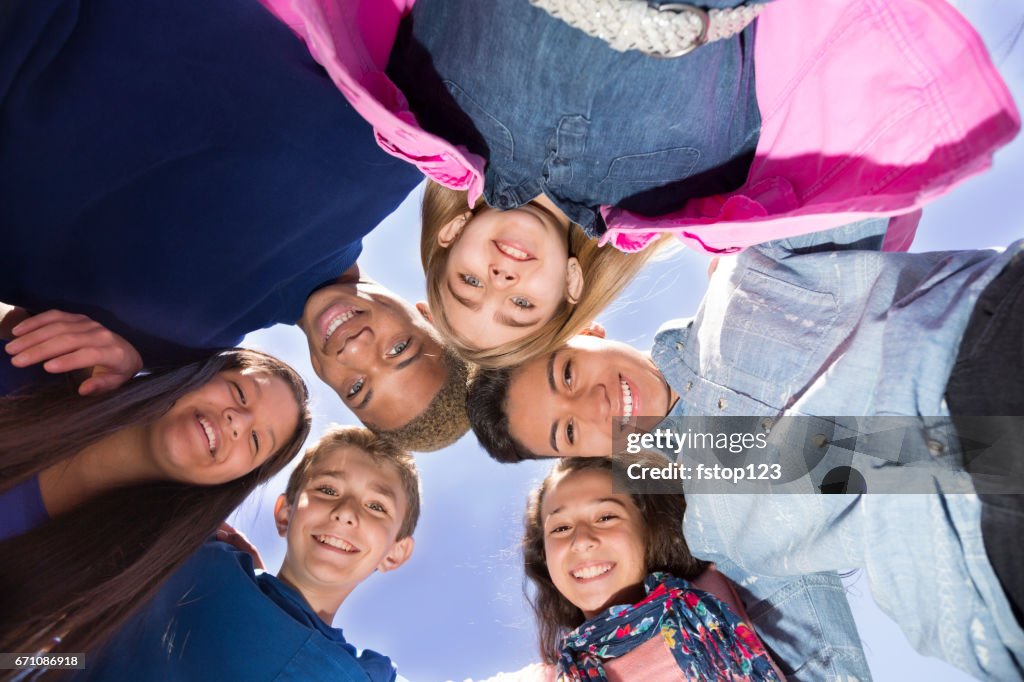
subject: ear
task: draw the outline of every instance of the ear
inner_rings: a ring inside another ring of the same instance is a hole
[[[601,339],[606,339],[606,329],[599,323],[595,322],[591,322],[578,333],[578,335],[597,337]]]
[[[433,318],[430,310],[428,304],[424,301],[420,301],[415,304],[417,310],[423,318],[425,320],[430,324],[433,325]]]
[[[414,547],[414,541],[412,537],[407,537],[396,542],[378,565],[376,569],[382,573],[397,569],[407,561],[412,555]]]
[[[285,495],[281,493],[276,500],[274,508],[274,515],[275,523],[279,536],[284,537],[287,532],[291,507],[288,503]]]
[[[566,297],[569,303],[575,305],[579,300],[583,292],[585,282],[583,272],[577,257],[570,257],[567,262],[566,287]]]
[[[443,248],[448,248],[459,236],[466,225],[473,216],[472,212],[467,211],[442,226],[437,235],[437,244]]]

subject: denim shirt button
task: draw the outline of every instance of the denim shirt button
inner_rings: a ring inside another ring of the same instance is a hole
[[[934,456],[939,456],[943,454],[945,447],[942,443],[938,441],[933,439],[928,439],[927,445],[929,452]]]
[[[692,389],[693,383],[692,381],[688,381],[684,387],[684,391],[688,392]]]
[[[828,440],[825,436],[821,434],[817,434],[812,439],[814,443],[817,448],[821,448],[825,446],[828,442]]]
[[[771,430],[774,425],[774,420],[770,418],[766,418],[761,421],[761,428],[766,434],[771,432]]]
[[[682,342],[676,342],[675,345],[676,350],[681,352],[681,351],[685,350],[685,344]]]
[[[719,398],[718,403],[718,407],[720,410],[724,410],[727,406],[727,402],[725,398]]]

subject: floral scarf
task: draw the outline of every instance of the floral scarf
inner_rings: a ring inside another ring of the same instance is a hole
[[[689,582],[666,573],[654,572],[645,579],[644,586],[647,596],[636,604],[614,606],[584,623],[565,636],[556,671],[557,682],[607,682],[602,660],[623,656],[660,632],[685,677],[692,680],[754,680],[779,681],[778,677],[763,646],[750,626],[743,622],[728,605],[710,594],[694,588]]]

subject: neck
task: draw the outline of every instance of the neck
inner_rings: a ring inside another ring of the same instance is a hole
[[[287,557],[276,577],[284,583],[299,593],[309,606],[325,624],[331,625],[339,608],[344,601],[354,588],[354,586],[340,587],[336,585],[327,586],[313,585],[303,580],[288,566]]]
[[[88,446],[75,455],[43,470],[39,476],[40,491],[48,515],[52,518],[71,510],[99,495],[117,488],[162,478],[161,473],[147,454],[144,428],[136,426],[119,430]]]

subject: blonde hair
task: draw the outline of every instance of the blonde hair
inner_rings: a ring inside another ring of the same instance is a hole
[[[452,190],[428,179],[424,195],[422,210],[421,260],[426,278],[427,297],[435,327],[449,345],[467,360],[485,369],[497,369],[515,366],[559,348],[588,324],[615,299],[666,240],[660,240],[640,253],[628,254],[611,247],[602,248],[577,225],[571,223],[568,235],[569,253],[578,259],[584,278],[583,292],[575,306],[566,302],[560,306],[553,317],[528,336],[493,348],[481,349],[471,347],[464,343],[449,323],[442,305],[441,292],[450,249],[440,246],[437,236],[444,226],[468,211],[474,214],[487,207],[481,198],[470,209],[466,191]]]
[[[294,505],[311,469],[320,458],[342,447],[353,447],[363,452],[381,465],[387,463],[398,472],[406,502],[406,509],[396,540],[412,536],[420,516],[420,480],[414,460],[411,454],[389,441],[381,438],[365,427],[334,425],[309,449],[291,472],[284,494],[288,505]]]

